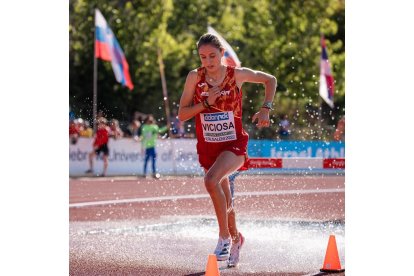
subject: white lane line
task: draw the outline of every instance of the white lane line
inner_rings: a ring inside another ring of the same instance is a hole
[[[150,197],[140,198],[124,199],[116,200],[98,201],[77,203],[69,204],[69,208],[75,208],[92,206],[107,205],[114,204],[137,203],[147,202],[162,201],[174,200],[189,199],[210,198],[209,194],[193,194],[189,195],[168,196],[158,197]],[[236,193],[236,197],[260,196],[273,195],[287,195],[294,194],[298,195],[305,194],[331,193],[336,193],[345,192],[345,188],[336,188],[334,189],[319,189],[297,190],[285,190],[273,191],[251,192],[244,192]]]

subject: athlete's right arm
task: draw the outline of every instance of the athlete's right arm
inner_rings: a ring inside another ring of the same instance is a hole
[[[194,70],[189,72],[187,76],[183,92],[180,101],[178,113],[178,119],[181,121],[185,121],[190,119],[205,109],[202,103],[199,103],[195,105],[192,105],[194,95],[197,81],[197,72],[198,71]]]

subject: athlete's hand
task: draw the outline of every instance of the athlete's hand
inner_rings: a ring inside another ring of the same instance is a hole
[[[270,123],[269,112],[270,110],[265,108],[261,108],[259,112],[255,113],[252,118],[252,123],[254,123],[257,119],[257,124],[255,125],[259,128],[265,127],[269,127]]]
[[[210,88],[208,92],[209,92],[209,97],[208,95],[207,101],[209,105],[214,105],[218,97],[220,97],[220,94],[221,90],[219,86],[215,86],[211,88]]]

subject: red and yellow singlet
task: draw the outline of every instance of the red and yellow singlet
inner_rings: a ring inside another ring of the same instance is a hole
[[[248,135],[242,126],[242,91],[237,87],[235,77],[235,67],[227,67],[226,71],[226,75],[221,85],[221,95],[210,109],[205,109],[200,113],[196,115],[196,120],[197,152],[199,156],[199,160],[202,167],[208,170],[213,164],[220,153],[224,151],[230,151],[237,155],[245,155],[245,162],[239,170],[246,170]],[[198,77],[195,92],[192,103],[197,104],[208,98],[208,91],[212,86],[206,82],[206,78],[205,67],[197,68]]]

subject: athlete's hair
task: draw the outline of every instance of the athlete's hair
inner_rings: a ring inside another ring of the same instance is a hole
[[[204,33],[199,39],[197,43],[197,49],[199,50],[201,46],[206,45],[210,45],[220,50],[224,49],[224,48],[217,36],[214,35],[209,33]]]

